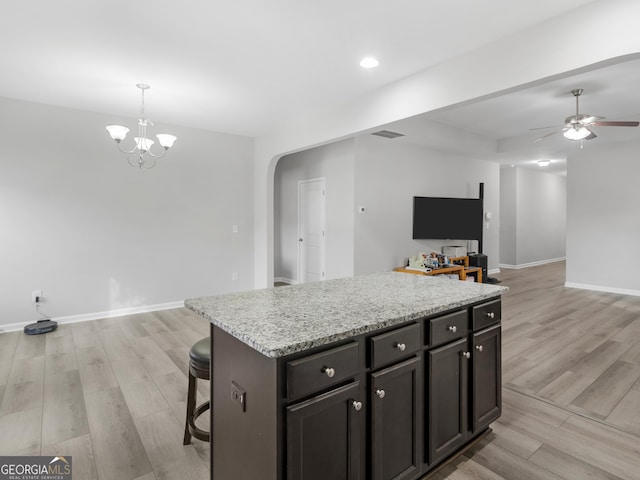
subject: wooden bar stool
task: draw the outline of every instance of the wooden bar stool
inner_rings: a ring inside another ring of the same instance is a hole
[[[200,440],[210,442],[210,433],[199,428],[195,424],[196,419],[202,414],[210,408],[210,400],[196,407],[197,392],[196,388],[197,384],[197,379],[210,380],[210,367],[211,359],[210,338],[208,337],[195,343],[192,347],[189,353],[190,358],[189,375],[189,380],[185,431],[183,445],[187,445],[191,443],[192,436]]]

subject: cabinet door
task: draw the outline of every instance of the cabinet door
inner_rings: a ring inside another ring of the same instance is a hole
[[[427,403],[426,407],[427,415],[427,462],[432,465],[445,457],[464,444],[467,436],[467,397],[468,393],[467,384],[467,373],[470,354],[467,350],[468,340],[464,338],[428,352],[427,361]]]
[[[365,412],[360,393],[359,382],[355,382],[287,408],[287,479],[292,480],[364,480],[361,449],[363,442]]]
[[[472,351],[473,355],[472,370],[472,431],[475,433],[485,428],[501,415],[501,326],[497,325],[474,334],[472,338]]]
[[[422,463],[420,457],[422,435],[421,431],[422,397],[422,388],[421,357],[416,357],[371,374],[370,406],[371,410],[371,444],[372,480],[397,480],[414,478],[421,468]]]

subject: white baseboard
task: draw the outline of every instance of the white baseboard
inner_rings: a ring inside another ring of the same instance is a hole
[[[68,324],[86,321],[125,316],[128,315],[158,311],[184,307],[184,301],[178,301],[168,303],[127,308],[102,312],[89,313],[69,316],[54,317],[50,318],[60,324]],[[23,330],[25,326],[35,322],[37,319],[33,321],[9,324],[0,324],[0,332],[6,332]]]
[[[553,263],[564,261],[566,260],[566,257],[558,257],[560,258],[549,259],[533,262],[522,264],[517,265],[503,264],[499,264],[500,268],[511,269],[519,269],[526,268],[543,265]]]
[[[295,285],[299,283],[295,280],[283,277],[275,277],[274,280],[274,282],[279,282],[286,283],[290,285]]]
[[[603,286],[586,284],[577,283],[571,282],[566,282],[564,287],[595,291],[620,294],[625,295],[636,296],[640,296],[640,290],[634,290]]]

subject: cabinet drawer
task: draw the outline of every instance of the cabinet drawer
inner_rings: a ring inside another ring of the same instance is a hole
[[[465,310],[429,320],[429,335],[430,345],[432,348],[466,336],[468,332],[468,315],[466,310]]]
[[[472,307],[472,325],[473,331],[476,331],[497,323],[501,321],[501,300],[496,300],[487,303]]]
[[[420,324],[412,324],[371,338],[371,368],[375,369],[380,366],[390,363],[399,359],[407,357],[416,352],[421,348],[420,333]]]
[[[354,377],[358,372],[358,343],[352,343],[296,360],[287,363],[287,393],[289,401],[293,400],[324,389]]]

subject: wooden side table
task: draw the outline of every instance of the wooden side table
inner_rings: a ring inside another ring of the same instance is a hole
[[[463,265],[452,265],[448,267],[434,269],[428,272],[425,272],[417,270],[408,269],[405,267],[399,267],[394,269],[394,271],[413,274],[432,276],[442,274],[457,274],[460,280],[465,281],[468,274],[472,274],[476,275],[476,282],[482,283],[482,267],[469,267],[469,260],[468,256],[462,256],[460,257],[450,257],[451,262],[458,262],[462,261]]]

